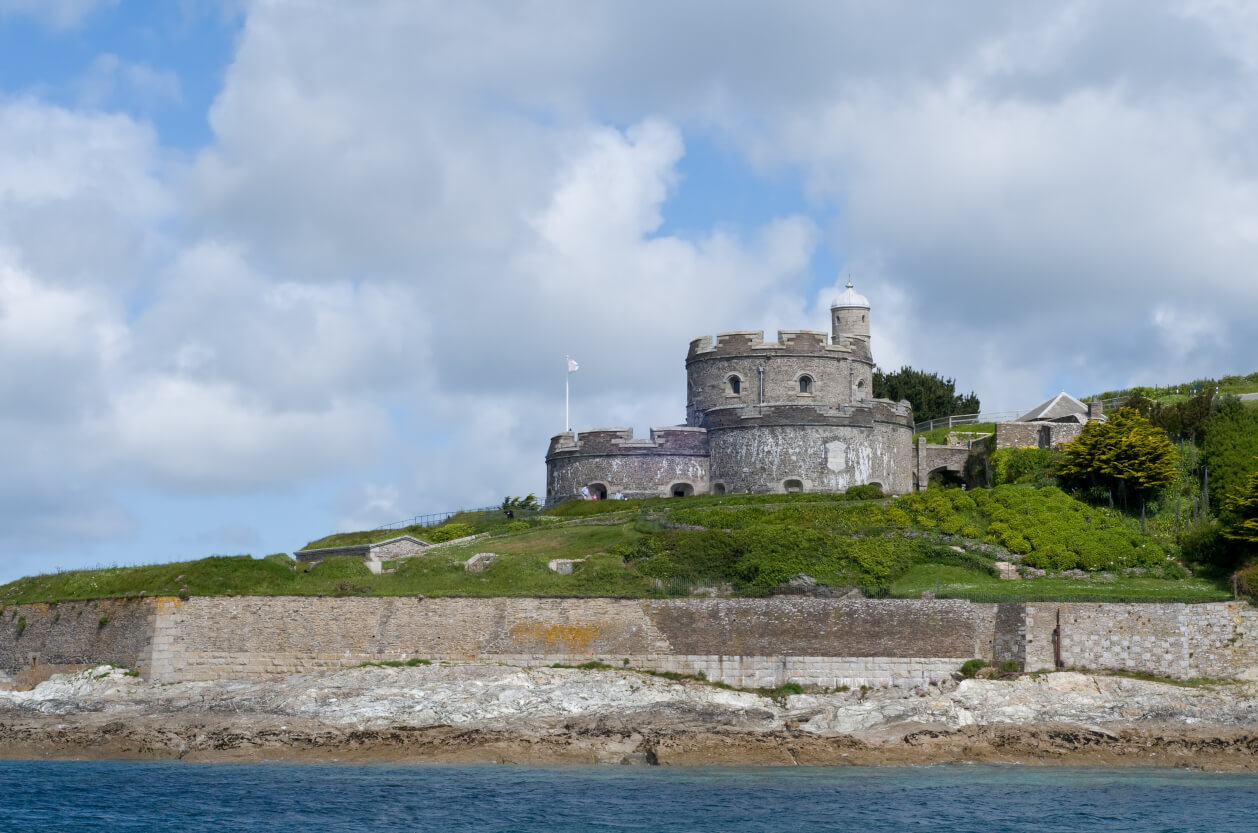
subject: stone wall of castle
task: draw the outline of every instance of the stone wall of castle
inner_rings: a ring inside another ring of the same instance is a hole
[[[888,684],[910,685],[946,676],[968,658],[1024,661],[1030,670],[1054,668],[1052,632],[1059,621],[1064,665],[1076,667],[1147,670],[1171,676],[1258,677],[1258,612],[1241,602],[1201,604],[986,604],[941,600],[841,600],[800,598],[671,600],[249,597],[211,597],[182,601],[172,598],[12,606],[0,612],[0,684],[29,686],[57,671],[75,670],[106,662],[133,668],[155,681],[206,680],[330,670],[375,661],[412,658],[539,665],[594,660],[648,669],[697,673],[741,687],[773,686],[790,681],[829,687]]]
[[[703,494],[709,491],[709,452],[707,432],[702,429],[678,427],[652,429],[650,438],[634,438],[633,428],[599,429],[583,432],[575,436],[570,432],[553,437],[547,456],[547,502],[551,503],[579,496],[583,486],[602,489],[608,497],[620,492],[627,498],[670,496],[673,485],[684,485],[694,494]]]
[[[877,483],[888,493],[902,494],[913,491],[912,426],[892,421],[875,421],[870,410],[852,416],[849,425],[840,424],[839,418],[820,415],[810,408],[786,416],[780,409],[766,409],[765,418],[741,417],[737,420],[722,420],[708,430],[711,453],[711,481],[718,491],[764,493],[788,491],[787,480],[799,480],[804,491],[843,491],[854,485]]]
[[[757,406],[762,402],[820,406],[829,408],[871,398],[873,363],[859,342],[829,343],[825,333],[817,331],[780,331],[776,342],[764,343],[762,331],[738,331],[692,340],[687,357],[687,425],[707,427],[703,414],[717,408]],[[800,392],[800,381],[805,375],[811,380],[810,391]],[[730,383],[731,378],[738,378],[740,390],[735,394]],[[764,392],[761,397],[759,369],[763,365]]]

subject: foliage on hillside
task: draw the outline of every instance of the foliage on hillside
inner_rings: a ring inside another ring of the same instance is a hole
[[[1094,396],[1086,397],[1085,401],[1097,398],[1105,400],[1114,399],[1126,399],[1136,395],[1162,401],[1173,401],[1186,399],[1200,392],[1214,392],[1217,387],[1218,395],[1258,392],[1258,371],[1247,375],[1226,375],[1218,379],[1202,378],[1191,382],[1154,387],[1140,386],[1103,392]]]
[[[1163,546],[1168,538],[1141,537],[1138,522],[1114,510],[1089,506],[1054,488],[1003,486],[989,490],[934,490],[896,498],[870,499],[872,490],[854,490],[851,495],[733,495],[639,501],[574,501],[552,510],[570,523],[500,524],[489,538],[451,546],[397,562],[393,573],[371,576],[359,558],[332,558],[311,567],[278,554],[258,561],[244,556],[173,564],[70,572],[23,579],[0,588],[0,605],[22,602],[146,595],[281,595],[582,596],[653,597],[687,595],[696,587],[716,585],[736,594],[761,595],[803,573],[822,584],[862,586],[869,593],[907,593],[931,577],[950,576],[952,591],[990,598],[1002,592],[1024,598],[1042,596],[1201,598],[1226,595],[1212,585],[1169,580],[1184,575]],[[1081,576],[994,584],[992,562],[1021,555],[1024,564],[1048,570],[1104,571],[1104,579],[1090,582]],[[461,562],[484,550],[500,555],[484,573],[466,573]],[[559,575],[545,566],[550,558],[582,559],[571,575]],[[1090,596],[1071,588],[1081,580],[1088,584]],[[956,590],[958,575],[967,576],[968,590]],[[1122,575],[1130,567],[1143,568],[1144,576]]]
[[[1217,513],[1223,509],[1226,496],[1243,488],[1254,471],[1258,469],[1258,411],[1244,408],[1239,401],[1233,399],[1222,402],[1207,424],[1206,435],[1202,443],[1202,462],[1209,470],[1211,508]]]
[[[1258,470],[1256,470],[1244,488],[1236,490],[1228,494],[1225,505],[1227,512],[1226,519],[1227,523],[1222,532],[1226,538],[1248,545],[1253,555],[1258,555]]]
[[[895,401],[908,400],[913,407],[914,419],[918,422],[958,414],[977,414],[980,409],[979,398],[972,392],[963,396],[955,392],[955,379],[945,379],[937,374],[919,370],[906,366],[897,371],[885,372],[876,368],[873,375],[873,392],[875,397]]]
[[[1063,447],[1058,475],[1069,481],[1107,488],[1110,492],[1112,503],[1115,492],[1124,500],[1128,491],[1144,500],[1155,490],[1174,481],[1177,476],[1175,448],[1163,430],[1154,426],[1134,408],[1123,408],[1104,422],[1089,422],[1078,437]]]

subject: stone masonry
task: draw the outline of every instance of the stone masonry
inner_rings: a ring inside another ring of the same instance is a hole
[[[1053,630],[1058,628],[1064,666],[1147,670],[1168,676],[1258,677],[1258,611],[1240,602],[1201,604],[981,604],[952,600],[853,600],[808,598],[628,600],[621,599],[200,597],[184,601],[172,598],[13,606],[0,611],[0,684],[30,686],[55,673],[107,663],[133,668],[152,681],[206,680],[313,672],[384,660],[484,661],[526,665],[573,664],[593,660],[639,668],[697,673],[737,686],[774,686],[789,681],[822,686],[912,685],[947,676],[968,658],[1024,662],[1030,671],[1054,668]]]

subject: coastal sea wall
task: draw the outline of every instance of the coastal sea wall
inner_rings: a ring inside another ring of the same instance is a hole
[[[241,678],[331,670],[373,662],[411,659],[495,662],[525,665],[576,664],[593,660],[654,670],[704,674],[710,679],[746,687],[774,686],[789,681],[828,687],[890,684],[912,685],[946,677],[967,659],[1015,660],[1034,670],[1068,667],[1144,669],[1169,676],[1258,677],[1258,611],[1242,602],[1202,604],[980,604],[957,600],[843,600],[810,598],[625,600],[621,599],[226,597],[200,597],[183,601],[171,598],[12,606],[0,611],[0,686],[27,687],[54,673],[106,662],[138,670],[145,678],[161,682]]]
[[[12,606],[0,609],[0,686],[25,688],[37,684],[55,673],[80,670],[105,663],[136,670],[145,675],[150,673],[156,605],[150,600],[100,600]]]

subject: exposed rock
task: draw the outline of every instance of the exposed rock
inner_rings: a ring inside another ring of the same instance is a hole
[[[497,553],[483,552],[472,555],[465,563],[465,571],[471,573],[482,573],[491,565],[493,561],[499,557]]]
[[[755,693],[729,690],[694,681],[677,682],[626,669],[589,670],[468,664],[393,668],[374,667],[264,681],[227,681],[154,685],[107,666],[53,678],[26,692],[0,692],[0,757],[121,757],[125,758],[504,761],[542,763],[918,763],[961,760],[1173,765],[1258,770],[1258,683],[1244,683],[1190,688],[1131,679],[1064,672],[999,680],[963,680],[913,688],[800,694],[779,702]]]

